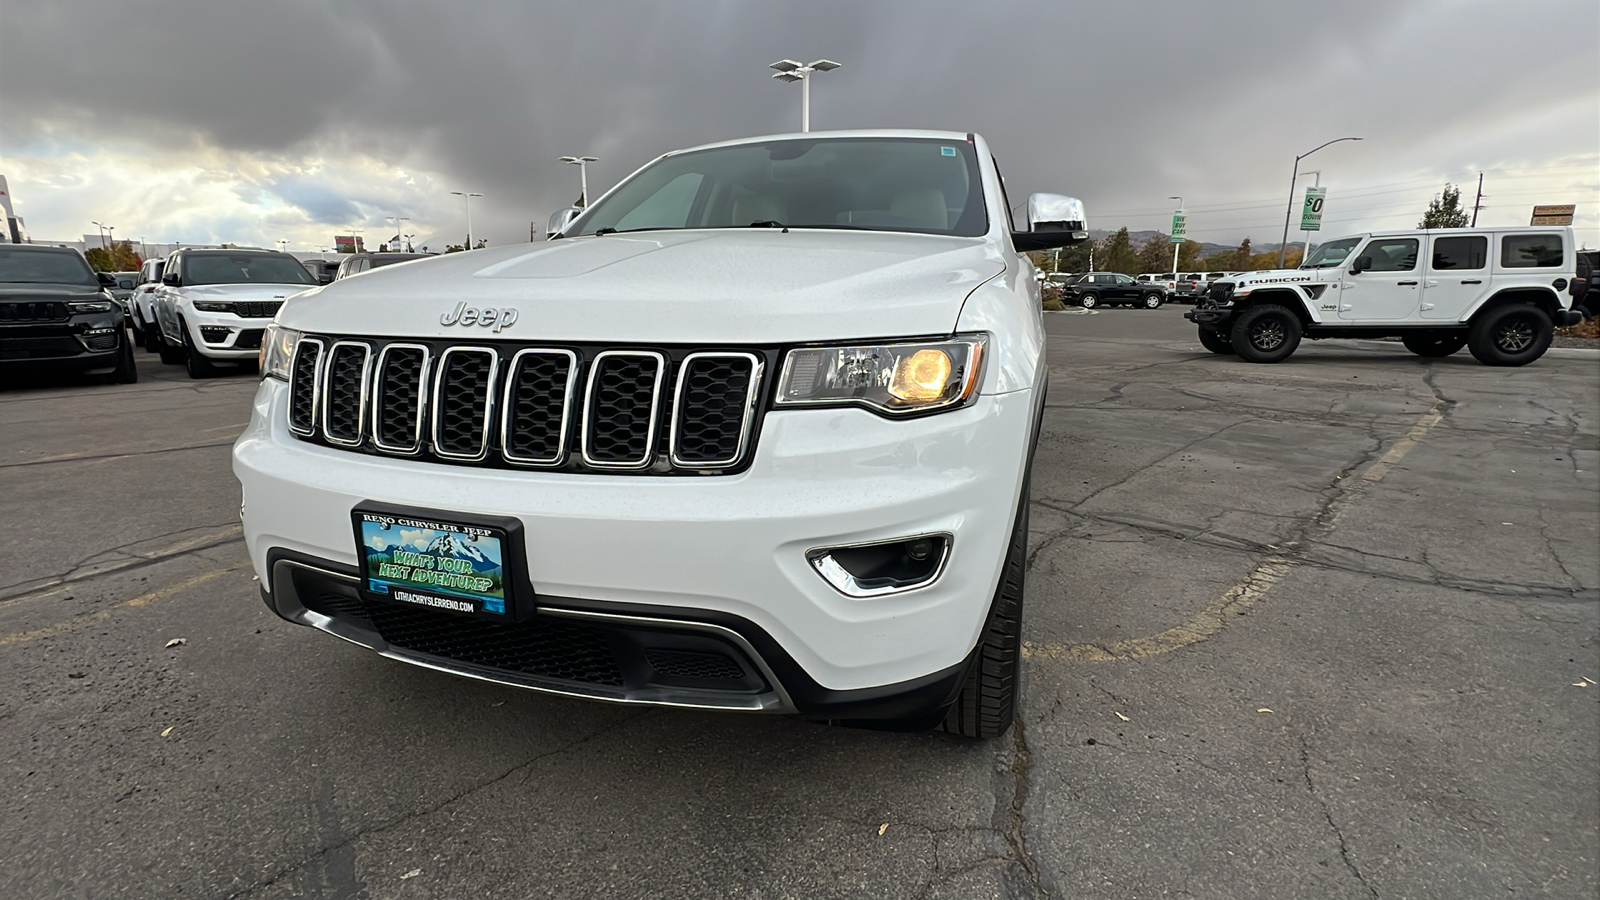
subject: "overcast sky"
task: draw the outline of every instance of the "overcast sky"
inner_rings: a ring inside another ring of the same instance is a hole
[[[529,225],[576,198],[578,172],[557,157],[589,154],[592,197],[663,151],[727,138],[798,130],[801,87],[769,79],[772,60],[832,58],[844,66],[813,81],[813,128],[928,127],[984,133],[998,156],[1013,196],[1048,190],[1082,197],[1093,227],[1165,228],[1173,194],[1185,196],[1193,238],[1223,243],[1279,241],[1294,157],[1333,137],[1364,137],[1326,148],[1303,162],[1329,188],[1324,233],[1412,226],[1446,181],[1462,184],[1467,201],[1485,172],[1483,224],[1526,224],[1533,203],[1578,203],[1580,238],[1600,246],[1600,6],[1592,0],[1422,0],[1137,2],[866,0],[590,0],[586,2],[142,2],[138,0],[0,0],[0,169],[35,239],[73,239],[108,222],[120,238],[201,243],[226,241],[313,251],[357,227],[371,248],[394,233],[385,216],[409,216],[408,230],[436,249],[466,235],[461,189],[484,193],[472,206],[474,234],[497,245],[528,240]]]

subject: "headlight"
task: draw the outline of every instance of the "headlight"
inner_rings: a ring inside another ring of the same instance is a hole
[[[112,302],[96,301],[73,301],[68,304],[72,311],[77,313],[92,312],[106,312],[112,310]]]
[[[790,351],[785,357],[775,403],[778,407],[860,405],[889,415],[902,415],[963,406],[975,393],[987,336],[967,335],[948,341],[803,348]]]
[[[258,358],[261,374],[265,377],[274,377],[287,381],[290,377],[290,369],[298,342],[303,335],[298,331],[283,327],[274,322],[267,326]]]
[[[197,301],[193,301],[193,306],[197,311],[208,312],[234,312],[234,303],[227,301]]]

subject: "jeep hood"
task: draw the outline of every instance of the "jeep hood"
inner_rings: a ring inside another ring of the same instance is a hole
[[[273,284],[269,283],[239,283],[233,284],[198,285],[181,288],[184,297],[193,300],[208,300],[249,301],[283,299],[296,293],[308,290],[314,286],[297,283]]]
[[[287,327],[314,332],[475,340],[487,338],[660,344],[717,343],[768,344],[951,333],[967,294],[1005,269],[1002,258],[985,239],[851,231],[739,230],[669,231],[585,237],[459,253],[378,269],[311,291],[286,303],[278,320]],[[516,323],[500,332],[476,325],[443,325],[440,317],[464,303],[469,307],[517,310]]]
[[[15,301],[104,301],[101,286],[84,284],[76,285],[11,282],[0,282],[0,301],[10,302]]]

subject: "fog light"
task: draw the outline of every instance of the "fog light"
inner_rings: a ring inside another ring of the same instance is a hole
[[[200,330],[203,341],[210,344],[220,344],[226,342],[231,332],[230,328],[222,326],[200,326]]]
[[[947,560],[952,539],[950,535],[941,533],[866,543],[813,549],[806,556],[816,572],[834,588],[847,596],[859,598],[873,597],[921,588],[931,584],[939,578]]]

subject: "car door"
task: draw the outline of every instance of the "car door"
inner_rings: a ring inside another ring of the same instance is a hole
[[[1403,237],[1372,237],[1352,258],[1362,266],[1359,274],[1352,274],[1353,265],[1347,263],[1342,273],[1339,306],[1339,318],[1353,321],[1390,321],[1408,318],[1417,312],[1421,293],[1419,265],[1421,238],[1416,236]]]
[[[1142,291],[1142,286],[1131,277],[1123,274],[1116,274],[1114,288],[1117,293],[1117,303],[1136,303],[1140,298]]]
[[[1425,273],[1421,299],[1421,317],[1425,319],[1459,320],[1488,290],[1488,235],[1452,235],[1436,234],[1429,237],[1428,267]]]
[[[163,281],[158,283],[153,304],[158,326],[165,340],[179,342],[179,335],[174,308],[177,288],[165,283],[166,276],[181,276],[181,256],[171,256],[163,270]]]

